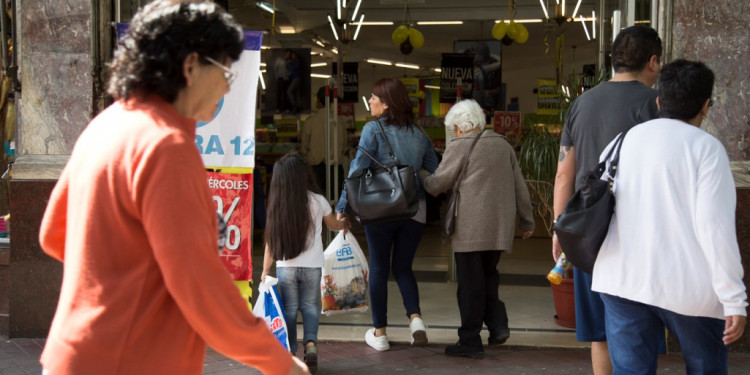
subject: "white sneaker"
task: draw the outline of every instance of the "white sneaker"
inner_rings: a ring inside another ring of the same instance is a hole
[[[388,340],[387,335],[383,335],[378,337],[375,336],[375,328],[372,328],[366,331],[365,340],[367,344],[376,350],[381,351],[386,351],[390,349],[390,346]]]
[[[411,346],[425,346],[428,341],[426,333],[426,329],[422,319],[418,317],[412,319],[410,324],[411,338]]]

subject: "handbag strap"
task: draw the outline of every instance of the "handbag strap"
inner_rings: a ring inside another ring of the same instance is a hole
[[[597,173],[600,178],[606,169],[608,176],[608,180],[607,178],[610,193],[613,193],[613,187],[619,161],[620,151],[622,143],[630,127],[619,135],[612,147],[607,154],[607,156],[601,161],[597,167]],[[605,166],[609,160],[609,167]]]
[[[391,159],[392,160],[398,162],[392,150],[390,145],[386,134],[382,126],[380,119],[377,119],[377,124],[384,139],[387,150],[388,153]]]
[[[464,174],[467,168],[469,161],[469,157],[473,151],[474,148],[479,139],[480,138],[481,138],[482,133],[481,130],[477,136],[476,136],[471,145],[468,152],[464,157],[463,164],[457,180],[457,184],[454,190],[458,191],[458,190],[463,179]]]
[[[361,151],[362,153],[368,157],[376,164],[380,167],[386,170],[390,171],[387,166],[380,162],[363,148],[361,146],[357,146],[357,149]]]

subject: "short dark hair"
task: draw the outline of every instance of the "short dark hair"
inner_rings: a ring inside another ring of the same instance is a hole
[[[642,70],[646,65],[652,56],[656,56],[660,61],[662,54],[662,42],[657,32],[652,28],[644,26],[631,26],[620,31],[612,45],[611,59],[615,72],[636,72]]]
[[[382,113],[388,124],[411,127],[414,123],[414,116],[411,102],[409,98],[407,89],[401,81],[395,78],[384,78],[376,81],[372,88],[372,94],[376,95],[382,102],[389,107]]]
[[[714,74],[706,65],[701,62],[678,59],[662,67],[658,80],[659,117],[687,121],[696,117],[700,112],[706,101],[711,98],[714,81]]]
[[[115,99],[127,99],[134,94],[155,94],[170,103],[175,100],[179,91],[187,85],[182,70],[182,66],[187,56],[194,52],[203,57],[210,57],[221,62],[228,57],[236,61],[243,49],[244,35],[238,23],[218,5],[210,1],[174,3],[174,1],[157,0],[145,6],[134,17],[129,29],[120,42],[110,66],[110,78],[107,92]]]

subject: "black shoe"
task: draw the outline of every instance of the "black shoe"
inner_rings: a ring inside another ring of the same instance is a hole
[[[478,359],[484,358],[484,350],[480,347],[478,348],[465,346],[459,342],[454,345],[450,345],[445,348],[445,354],[448,355],[468,357]]]
[[[305,352],[304,361],[308,368],[311,374],[315,374],[317,370],[317,361],[318,351],[316,346],[305,346]]]
[[[509,329],[505,328],[506,329],[501,329],[498,334],[494,335],[491,334],[489,338],[488,339],[488,346],[497,346],[502,344],[506,342],[510,336],[510,332]]]

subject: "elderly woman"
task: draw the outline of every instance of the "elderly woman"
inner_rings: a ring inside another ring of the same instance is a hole
[[[269,374],[308,374],[302,361],[292,358],[269,331],[263,319],[254,318],[217,257],[218,218],[208,187],[204,166],[195,144],[196,121],[210,121],[222,96],[228,93],[235,73],[228,67],[239,58],[243,48],[243,32],[233,18],[212,2],[154,1],[142,9],[135,17],[112,62],[109,92],[117,101],[97,116],[82,132],[50,198],[40,229],[40,242],[44,252],[63,262],[64,275],[57,309],[41,359],[44,371],[51,374],[202,374],[206,342],[221,353]]]
[[[509,337],[508,319],[504,303],[498,297],[499,275],[497,268],[502,252],[511,250],[515,232],[516,214],[520,215],[520,228],[524,239],[530,237],[534,228],[534,220],[528,190],[517,161],[513,148],[504,137],[490,130],[483,132],[485,116],[481,107],[473,100],[465,100],[455,104],[445,117],[445,126],[457,136],[446,148],[438,169],[431,175],[423,170],[420,175],[426,192],[437,195],[455,187],[461,169],[466,168],[459,190],[460,195],[454,232],[450,239],[455,256],[457,276],[457,296],[461,319],[458,344],[445,347],[445,354],[472,357],[482,357],[484,352],[480,334],[484,322],[490,333],[488,344],[492,346],[504,343]],[[475,140],[477,140],[465,166],[465,158]]]

